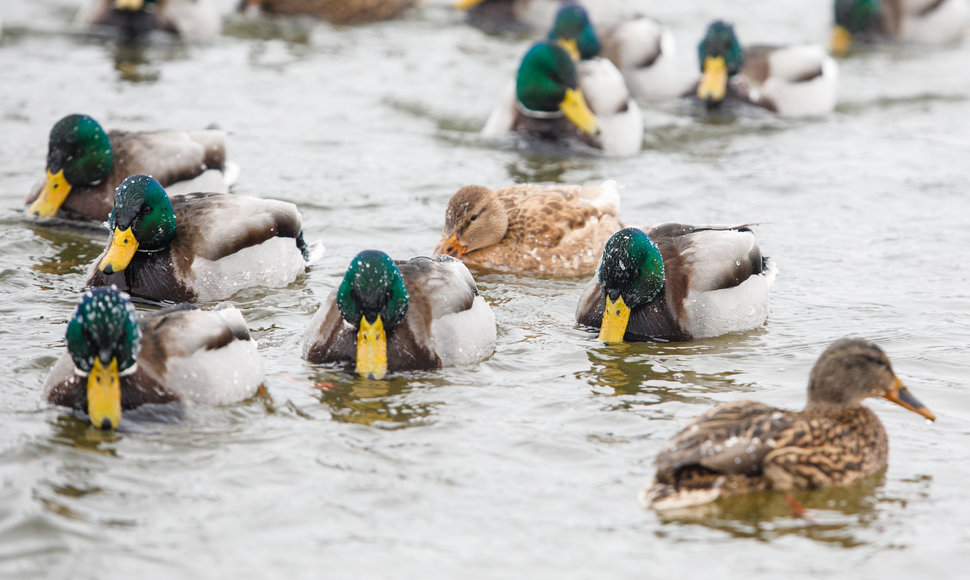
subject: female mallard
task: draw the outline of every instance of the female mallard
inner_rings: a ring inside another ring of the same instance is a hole
[[[105,286],[113,284],[135,296],[154,300],[177,301],[209,301],[225,299],[243,289],[256,286],[279,287],[291,283],[306,267],[307,248],[303,240],[300,214],[293,204],[280,201],[215,193],[193,193],[170,198],[155,179],[141,174],[127,178],[118,188],[109,221],[111,235],[104,252],[92,266],[87,282],[87,286]]]
[[[268,14],[291,15],[305,15],[317,17],[336,24],[347,24],[378,21],[394,18],[400,15],[408,8],[414,5],[415,0],[242,0],[238,3],[240,11],[256,8]]]
[[[688,89],[689,80],[678,72],[674,63],[674,38],[671,32],[654,19],[642,16],[629,19],[600,35],[591,23],[586,10],[577,4],[565,4],[558,10],[552,29],[549,33],[549,40],[557,41],[573,55],[581,59],[578,65],[581,86],[593,112],[603,123],[603,113],[597,97],[606,87],[596,90],[589,86],[585,78],[586,70],[605,66],[598,57],[602,55],[618,69],[630,91],[638,97],[652,99],[680,96]],[[614,87],[610,90],[615,94],[619,94],[619,89]],[[595,76],[604,77],[606,73],[601,72]],[[615,74],[611,73],[607,78],[613,78]],[[630,119],[634,126],[639,124]]]
[[[569,145],[583,143],[591,147],[605,150],[605,145],[616,140],[603,138],[599,122],[588,106],[580,88],[575,64],[566,50],[554,43],[538,42],[532,46],[522,59],[514,86],[509,88],[498,106],[490,115],[481,133],[486,137],[498,137],[513,133],[523,134],[540,139]]]
[[[525,184],[511,186],[493,191],[483,186],[465,186],[453,195],[448,205],[442,238],[434,252],[453,255],[472,267],[523,273],[531,273],[561,276],[582,276],[593,272],[606,240],[621,227],[618,217],[619,199],[616,182],[609,181],[597,187]]]
[[[600,330],[598,339],[607,343],[652,340],[684,341],[693,338],[707,338],[754,328],[766,322],[769,306],[768,290],[775,278],[776,270],[767,258],[763,258],[752,231],[746,226],[726,227],[662,224],[645,231],[635,228],[626,228],[613,235],[606,244],[597,274],[587,285],[577,307],[577,323]]]
[[[61,119],[51,128],[45,182],[37,186],[27,199],[27,213],[44,218],[56,217],[105,221],[113,207],[114,191],[127,176],[138,173],[152,174],[164,187],[183,192],[204,190],[225,192],[234,176],[226,174],[225,133],[221,130],[145,132],[104,131],[98,122],[86,115],[72,114]]]
[[[91,27],[96,31],[114,31],[125,41],[141,39],[155,31],[171,33],[188,40],[208,40],[217,36],[221,28],[221,16],[218,4],[213,0],[92,0],[78,14],[76,20],[80,25]]]
[[[494,314],[479,294],[471,274],[462,263],[448,256],[419,257],[406,261],[393,261],[382,251],[368,250],[360,253],[352,260],[339,287],[332,292],[313,318],[304,338],[303,358],[313,363],[350,362],[356,364],[356,373],[381,380],[388,371],[435,369],[444,366],[477,362],[492,352],[496,338]]]
[[[67,351],[54,366],[44,387],[47,402],[68,407],[86,415],[93,426],[104,429],[118,428],[123,414],[149,404],[164,405],[189,401],[223,405],[251,396],[262,382],[263,370],[257,347],[240,312],[231,306],[213,310],[203,310],[185,304],[141,316],[138,320],[128,295],[112,287],[90,289],[82,297],[66,331]]]
[[[656,459],[657,472],[652,484],[640,494],[643,506],[659,509],[677,508],[706,503],[725,496],[774,490],[809,489],[850,484],[884,469],[887,464],[888,442],[885,430],[875,413],[860,403],[867,397],[883,397],[934,421],[936,416],[915,398],[895,375],[888,358],[878,346],[862,339],[840,339],[828,347],[819,358],[810,374],[806,407],[801,411],[789,411],[750,401],[740,401],[722,404],[697,418],[667,443]]]
[[[630,155],[641,150],[643,138],[643,122],[639,107],[631,97],[622,74],[610,60],[599,56],[600,48],[599,40],[584,8],[576,4],[566,4],[558,11],[552,28],[548,34],[548,40],[557,43],[571,55],[576,65],[580,86],[587,103],[599,122],[601,148],[609,154]]]
[[[869,42],[886,39],[933,44],[943,44],[955,41],[966,34],[969,11],[966,0],[834,0],[834,26],[830,48],[835,55],[846,55],[854,41]]]
[[[702,77],[697,85],[696,96],[710,108],[718,106],[727,99],[731,98],[773,111],[783,116],[795,117],[827,114],[834,109],[837,99],[838,66],[822,47],[813,45],[779,47],[753,46],[743,50],[731,25],[722,21],[714,21],[697,47]]]

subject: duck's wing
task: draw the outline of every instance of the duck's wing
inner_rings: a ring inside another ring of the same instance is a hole
[[[512,242],[545,247],[558,246],[573,231],[582,230],[592,221],[610,220],[620,226],[616,217],[619,207],[619,197],[616,182],[608,181],[599,186],[582,186],[568,185],[554,186],[534,184],[523,184],[496,190],[495,194],[506,207],[508,215],[508,230],[506,237]]]
[[[696,418],[686,428],[669,440],[655,459],[659,478],[663,475],[675,477],[679,471],[692,466],[700,466],[718,473],[749,475],[761,475],[763,458],[772,451],[785,446],[810,432],[808,425],[797,413],[782,410],[752,401],[738,401],[722,404]]]
[[[515,125],[517,114],[516,102],[517,102],[514,80],[506,86],[502,93],[498,104],[492,111],[488,117],[481,131],[482,137],[492,138],[499,137],[512,131]]]
[[[187,303],[142,316],[139,322],[142,332],[142,348],[138,357],[138,364],[157,378],[159,382],[185,399],[218,404],[231,402],[250,396],[263,380],[263,369],[256,345],[240,312],[233,305],[205,311]]]
[[[302,220],[299,212],[294,204],[277,200],[213,193],[195,193],[172,197],[178,231],[172,246],[174,255],[186,255],[199,256],[214,262],[248,247],[256,246],[274,237],[294,238],[298,247],[302,244]]]
[[[409,295],[409,308],[407,316],[407,333],[400,333],[395,329],[399,344],[388,346],[401,347],[402,356],[421,358],[424,351],[430,355],[428,363],[414,368],[467,363],[479,360],[490,354],[494,347],[496,336],[495,317],[479,293],[473,277],[462,262],[446,255],[438,255],[432,258],[418,257],[405,262],[396,262],[406,283]]]
[[[667,279],[667,284],[680,289],[671,301],[688,292],[704,292],[736,287],[752,276],[764,272],[765,262],[753,232],[748,225],[734,226],[695,226],[671,223],[656,226],[645,230],[650,238],[657,244],[663,256]]]
[[[302,346],[302,357],[312,363],[346,362],[353,363],[356,359],[356,332],[354,328],[343,320],[336,303],[336,287],[326,299],[311,320],[303,339]]]
[[[112,169],[112,178],[117,177],[118,184],[128,176],[141,173],[151,175],[164,187],[195,178],[208,170],[224,171],[226,162],[226,137],[224,131],[212,129],[187,132],[179,131],[129,132],[113,130],[108,133],[114,152],[115,163]]]

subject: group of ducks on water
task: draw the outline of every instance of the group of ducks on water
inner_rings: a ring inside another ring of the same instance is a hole
[[[90,116],[74,114],[57,121],[50,132],[46,179],[26,198],[27,215],[66,222],[106,222],[111,231],[104,251],[90,267],[82,296],[66,332],[67,351],[55,364],[44,387],[48,402],[70,408],[101,430],[118,428],[123,414],[191,401],[219,404],[251,397],[264,379],[257,348],[239,311],[230,305],[204,310],[190,303],[224,301],[245,288],[287,286],[313,261],[318,247],[304,241],[301,215],[292,203],[228,194],[237,172],[225,159],[225,134],[219,130],[138,132],[106,131]],[[641,228],[624,226],[618,218],[618,186],[610,180],[599,186],[522,184],[495,190],[476,185],[462,187],[448,202],[442,236],[432,256],[399,261],[376,249],[359,252],[312,320],[303,341],[303,358],[311,362],[353,365],[357,374],[377,381],[394,372],[474,363],[492,354],[496,340],[495,318],[467,268],[547,276],[592,276],[576,307],[576,324],[598,331],[598,341],[684,341],[751,329],[763,325],[768,316],[769,290],[778,270],[763,254],[749,226],[694,226],[670,223]],[[867,397],[883,397],[933,421],[934,415],[903,386],[881,348],[863,339],[839,339],[823,352],[810,373],[806,408],[795,413],[748,401],[722,404],[696,419],[666,445],[658,457],[656,477],[640,496],[645,505],[661,509],[705,503],[724,495],[848,484],[881,470],[887,464],[888,440],[877,415],[860,403]],[[513,125],[543,121],[575,123],[580,132],[608,144],[608,119],[597,111],[600,95],[576,84],[576,66],[598,41],[582,7],[567,3],[557,13],[551,41],[534,44],[523,60],[514,91]],[[705,73],[695,92],[711,104],[733,93],[784,110],[762,81],[758,100],[729,81],[757,60],[741,49],[729,25],[717,21],[698,48]],[[898,2],[853,1],[836,0],[837,23],[855,36],[872,29],[899,34]],[[563,115],[537,115],[553,88],[566,96],[556,96]],[[131,298],[179,305],[138,315]],[[596,114],[586,127],[573,116],[585,106],[584,93]],[[379,2],[304,1],[303,5],[377,6]],[[859,5],[882,9],[859,21]],[[160,13],[178,2],[148,1]],[[113,11],[141,3],[115,0]],[[527,1],[503,2],[516,11]]]

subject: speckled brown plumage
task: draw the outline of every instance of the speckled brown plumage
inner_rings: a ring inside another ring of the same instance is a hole
[[[491,190],[482,186],[465,186],[449,200],[442,240],[436,252],[446,252],[445,240],[453,235],[468,250],[459,257],[470,267],[516,272],[568,276],[586,275],[593,272],[606,240],[622,226],[617,216],[619,200],[612,182],[596,187],[526,184]]]
[[[107,132],[112,149],[114,160],[108,177],[95,185],[73,187],[58,211],[58,217],[106,221],[113,206],[115,190],[125,178],[135,174],[152,175],[163,187],[194,178],[207,170],[213,169],[224,171],[226,155],[225,132],[217,130],[206,130],[187,132],[166,131],[152,132],[131,132],[112,130]],[[40,195],[43,185],[41,181],[27,197],[24,205],[30,205]]]
[[[289,15],[308,15],[323,19],[336,24],[348,24],[378,21],[398,17],[408,8],[414,5],[414,0],[244,0],[240,3],[241,9],[254,4],[259,6],[262,11],[270,14]]]
[[[811,372],[807,407],[799,412],[779,409],[751,401],[740,401],[722,404],[697,418],[667,443],[656,459],[657,472],[652,483],[641,498],[645,505],[662,509],[703,503],[723,496],[771,490],[809,489],[850,484],[884,469],[888,459],[888,439],[883,426],[873,411],[859,404],[865,397],[885,397],[929,418],[935,417],[899,383],[885,354],[874,344],[858,339],[842,339],[832,344],[820,357]]]

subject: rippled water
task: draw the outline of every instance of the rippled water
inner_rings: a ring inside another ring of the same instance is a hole
[[[303,21],[263,24],[230,22],[221,38],[205,46],[164,43],[130,51],[70,32],[72,1],[4,2],[0,62],[0,355],[7,374],[0,409],[0,577],[9,577],[342,577],[743,577],[749,575],[960,576],[967,561],[970,407],[963,393],[970,366],[970,281],[963,254],[970,245],[970,117],[968,112],[970,42],[945,48],[888,47],[842,61],[841,105],[824,120],[786,121],[763,116],[721,123],[698,120],[679,102],[647,107],[645,149],[633,158],[550,159],[493,149],[476,135],[529,40],[482,35],[444,5],[425,6],[400,21],[350,28]],[[125,432],[101,434],[41,400],[43,379],[63,347],[63,334],[86,269],[103,245],[103,236],[37,227],[18,212],[28,188],[41,177],[50,124],[70,112],[87,112],[110,128],[194,128],[216,123],[230,132],[230,158],[243,168],[236,192],[295,201],[303,211],[307,238],[324,242],[328,253],[306,275],[284,290],[244,292],[233,300],[243,311],[267,361],[267,395],[225,408],[192,408],[181,424],[130,424]],[[296,353],[309,318],[358,249],[377,247],[399,258],[428,253],[437,242],[447,200],[460,185],[544,181],[593,183],[606,179],[620,181],[626,222],[758,223],[761,245],[780,265],[768,325],[755,331],[687,344],[600,345],[571,323],[583,281],[479,275],[479,285],[496,313],[500,332],[495,355],[479,365],[399,375],[378,383],[306,364]],[[718,511],[696,520],[667,519],[640,508],[635,496],[652,474],[652,460],[664,440],[714,403],[747,397],[794,409],[802,406],[808,370],[825,345],[846,333],[870,337],[885,347],[904,382],[940,417],[934,425],[883,401],[871,401],[891,436],[890,466],[884,474],[847,489],[798,494],[818,523],[794,518],[782,497],[770,495],[720,502]],[[664,19],[674,30],[685,67],[709,18],[733,17],[743,41],[825,41],[829,1],[737,2],[720,4],[694,1],[630,3]]]

